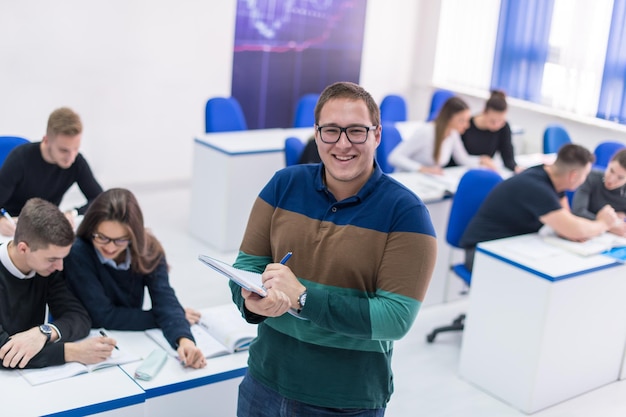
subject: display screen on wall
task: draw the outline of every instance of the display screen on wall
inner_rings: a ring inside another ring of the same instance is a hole
[[[291,127],[295,106],[299,96],[310,93],[320,93],[328,84],[338,81],[359,82],[366,7],[366,0],[238,0],[233,65],[232,94],[241,104],[249,128]]]

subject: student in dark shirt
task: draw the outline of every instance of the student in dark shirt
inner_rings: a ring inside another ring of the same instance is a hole
[[[65,213],[72,226],[76,216],[85,212],[88,205],[102,190],[85,159],[79,152],[82,134],[82,123],[79,116],[69,108],[59,108],[51,113],[48,120],[47,131],[41,142],[25,144],[17,147],[10,153],[0,168],[0,205],[12,216],[17,216],[27,200],[34,197],[39,197],[58,206],[67,190],[76,182],[87,200],[87,204]],[[4,217],[0,217],[0,233],[6,236],[12,236],[16,230],[14,224]]]
[[[66,261],[65,273],[70,287],[87,309],[95,327],[120,330],[144,330],[152,328],[161,328],[165,337],[173,349],[177,350],[181,362],[187,367],[200,368],[206,365],[205,357],[196,345],[190,329],[189,315],[180,304],[169,282],[168,267],[163,249],[157,238],[144,228],[142,212],[134,195],[126,189],[114,188],[101,193],[89,207],[77,231],[77,238]],[[145,287],[149,292],[152,306],[150,310],[143,310]]]
[[[64,259],[69,252],[74,238],[74,233],[68,220],[53,204],[38,198],[33,198],[27,202],[21,212],[14,239],[8,243],[0,245],[0,360],[3,368],[36,368],[72,362],[91,364],[102,361],[109,357],[115,344],[115,340],[107,337],[97,337],[76,341],[87,336],[92,322],[84,308],[68,288],[62,272]],[[55,321],[47,323],[46,304]]]
[[[315,138],[313,135],[308,141],[299,159],[298,164],[320,163],[321,161],[315,140]]]
[[[486,103],[483,112],[475,116],[470,119],[470,127],[460,136],[467,151],[471,155],[486,155],[493,158],[496,152],[499,152],[505,167],[517,173],[522,170],[515,161],[514,156],[514,149],[512,143],[510,127],[506,119],[507,115],[507,104],[505,94],[500,91],[493,91]]]

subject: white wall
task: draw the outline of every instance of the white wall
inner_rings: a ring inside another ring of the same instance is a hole
[[[209,96],[230,94],[236,4],[235,0],[212,1],[200,0],[23,0],[0,3],[0,134],[17,134],[37,141],[43,136],[48,115],[53,109],[63,105],[71,106],[82,116],[85,127],[82,149],[104,188],[151,182],[186,181],[191,176],[192,138],[204,131],[204,105]],[[368,0],[361,77],[361,82],[378,101],[387,93],[398,93],[407,96],[410,117],[425,119],[432,89],[431,84],[440,5],[436,0]],[[542,108],[511,103],[511,123],[525,127],[526,152],[539,150],[543,127],[553,120],[563,120],[575,141],[592,145],[606,139],[626,140],[624,127],[613,124],[594,126],[544,113]],[[484,96],[465,95],[473,110],[481,110]]]

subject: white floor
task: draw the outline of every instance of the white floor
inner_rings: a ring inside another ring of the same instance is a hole
[[[428,306],[421,310],[413,327],[407,336],[395,344],[393,367],[395,375],[395,392],[388,407],[387,416],[392,417],[425,416],[438,417],[450,416],[477,417],[513,417],[526,415],[489,395],[458,377],[457,370],[463,333],[450,333],[439,336],[434,344],[427,344],[424,337],[434,327],[447,324],[467,307],[466,299],[442,305]],[[226,280],[196,260],[199,254],[207,254],[231,262],[235,259],[236,253],[219,253],[190,235],[188,221],[190,194],[189,188],[183,184],[173,188],[156,189],[143,187],[133,190],[139,200],[144,212],[145,222],[161,241],[165,248],[170,266],[171,281],[183,306],[204,307],[230,302],[230,294]],[[626,381],[614,383],[573,399],[533,414],[538,417],[626,417]]]

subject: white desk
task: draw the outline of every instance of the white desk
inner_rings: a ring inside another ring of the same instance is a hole
[[[544,243],[536,234],[531,234],[482,243],[478,245],[475,259],[469,305],[463,339],[460,363],[461,376],[498,398],[527,413],[531,413],[618,380],[626,341],[626,305],[624,298],[626,291],[626,266],[601,255],[581,257]]]
[[[191,196],[190,228],[192,235],[208,243],[215,248],[223,252],[233,251],[239,248],[253,203],[261,190],[271,178],[274,173],[285,166],[284,151],[284,142],[287,137],[294,136],[306,141],[314,133],[312,127],[288,129],[265,129],[207,134],[196,138],[194,142],[194,151]]]
[[[187,417],[212,415],[228,417],[236,415],[238,387],[247,369],[247,352],[240,353],[207,359],[207,366],[202,369],[183,368],[175,358],[169,357],[163,368],[153,380],[149,381],[134,380],[145,392],[145,417],[169,417],[183,414]],[[143,357],[147,357],[152,350],[158,348],[157,344],[142,332],[130,332],[110,331],[110,335],[116,339],[120,345],[132,350]],[[139,363],[131,363],[120,367],[132,378]]]
[[[118,367],[110,367],[86,374],[82,374],[77,376],[32,387],[17,371],[0,369],[0,392],[2,392],[2,416],[41,416],[45,415],[62,416],[84,416],[98,413],[99,416],[132,417],[143,415],[145,395],[144,391]]]

